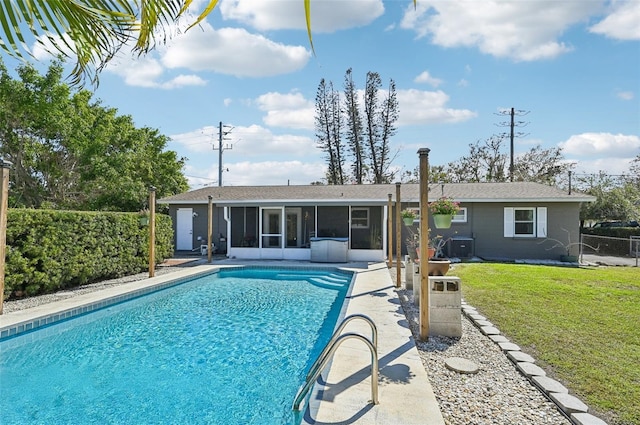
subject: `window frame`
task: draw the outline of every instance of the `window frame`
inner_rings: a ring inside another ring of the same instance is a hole
[[[517,207],[504,207],[504,237],[519,238],[547,238],[547,207],[523,206],[519,206]],[[519,223],[530,223],[532,224],[532,233],[516,233],[516,225]],[[531,211],[533,216],[533,220],[520,220],[516,221],[516,211],[521,211],[523,210]]]
[[[350,227],[353,229],[368,229],[370,226],[370,207],[352,207],[350,214],[350,222],[351,220]],[[361,212],[365,212],[365,217],[354,217],[354,212]],[[364,222],[364,225],[359,223]]]
[[[468,212],[467,207],[460,207],[460,208],[457,213],[453,216],[452,221],[452,223],[466,223],[468,220],[468,215],[467,217]]]

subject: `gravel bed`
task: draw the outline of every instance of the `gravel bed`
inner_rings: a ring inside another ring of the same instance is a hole
[[[415,339],[419,354],[427,372],[442,414],[447,425],[523,424],[572,424],[560,411],[554,403],[549,400],[521,374],[496,344],[483,334],[463,315],[462,320],[462,338],[438,337],[431,337],[425,342],[419,341],[419,309],[413,302],[413,292],[401,289],[397,293]],[[462,374],[445,368],[445,360],[452,357],[460,357],[473,362],[480,368],[477,374]]]
[[[432,337],[426,342],[419,341],[418,309],[413,302],[413,292],[400,289],[397,292],[411,330],[416,340],[418,351],[426,370],[446,424],[451,425],[557,424],[570,425],[570,421],[559,412],[555,404],[550,401],[523,376],[494,342],[480,332],[466,317],[462,318],[462,338]],[[5,302],[3,312],[7,313],[131,282],[148,278],[148,272],[107,280],[50,294]],[[479,367],[478,374],[461,374],[445,368],[445,360],[452,357],[459,357],[475,362]],[[174,272],[178,268],[201,264],[201,260],[156,269],[155,276]],[[391,277],[395,280],[395,269],[390,269]]]
[[[113,279],[106,280],[85,285],[79,287],[69,288],[54,293],[20,299],[5,301],[3,307],[3,312],[8,313],[34,307],[56,301],[73,297],[84,294],[93,292],[127,283],[145,279],[149,277],[148,271],[145,272]],[[170,266],[158,266],[155,270],[155,277],[174,272],[178,269],[186,267],[190,267],[203,262],[200,259],[195,261],[185,262]]]

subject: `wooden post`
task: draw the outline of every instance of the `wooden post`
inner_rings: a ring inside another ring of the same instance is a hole
[[[6,244],[7,217],[8,213],[8,199],[9,177],[9,169],[12,163],[0,158],[0,314],[3,314],[4,293],[5,283],[5,266]]]
[[[208,262],[211,263],[212,259],[212,243],[213,221],[213,206],[212,199],[213,199],[212,195],[208,195],[208,235],[207,244],[208,258]]]
[[[150,212],[149,223],[149,277],[151,278],[155,276],[155,195],[156,187],[151,186],[149,190],[149,208]]]
[[[398,182],[396,185],[396,287],[401,287],[401,249],[402,245],[401,230],[401,192],[400,188],[401,184]]]
[[[388,209],[387,207],[388,215],[387,225],[388,254],[388,259],[387,264],[390,269],[393,265],[393,219],[392,221],[393,215],[392,194],[388,194]]]
[[[430,290],[428,276],[429,263],[428,258],[429,228],[428,205],[428,191],[429,169],[428,158],[430,149],[426,148],[422,148],[418,150],[419,157],[420,205],[420,220],[419,224],[420,236],[419,246],[421,251],[420,256],[420,287],[419,310],[419,320],[420,340],[427,341],[429,334],[429,294]]]

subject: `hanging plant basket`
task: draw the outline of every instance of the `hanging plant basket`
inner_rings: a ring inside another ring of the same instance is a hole
[[[149,217],[147,216],[141,216],[139,219],[139,221],[140,225],[145,226],[149,225]]]
[[[452,215],[440,214],[434,214],[433,216],[435,227],[441,229],[447,229],[451,227],[451,224],[453,216]]]
[[[406,226],[410,226],[413,225],[414,219],[413,217],[405,217],[407,218],[403,218],[403,221]]]

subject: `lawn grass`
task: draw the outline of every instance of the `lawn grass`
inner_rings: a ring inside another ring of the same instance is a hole
[[[466,302],[473,306],[513,342],[537,359],[537,363],[547,371],[547,375],[563,383],[572,394],[584,401],[592,411],[612,425],[640,424],[640,269],[631,267],[581,268],[508,264],[483,263],[479,264],[458,264],[450,274],[462,278],[462,295]]]

